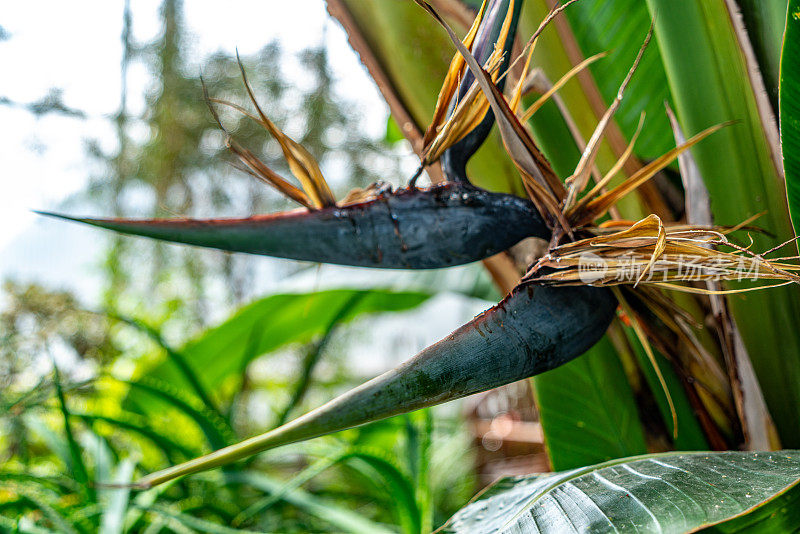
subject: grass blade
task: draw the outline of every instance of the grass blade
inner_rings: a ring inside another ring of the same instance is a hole
[[[314,344],[305,357],[300,378],[295,382],[294,387],[289,400],[286,406],[278,417],[276,426],[281,426],[287,421],[290,414],[301,402],[311,382],[311,376],[322,354],[337,326],[347,314],[351,312],[356,305],[364,298],[365,293],[358,292],[353,294],[342,306],[326,327],[321,339]]]
[[[287,502],[318,518],[328,522],[344,532],[348,532],[368,534],[389,534],[393,532],[382,525],[371,521],[354,512],[323,501],[306,492],[299,489],[293,489],[285,494],[282,499]],[[280,492],[284,486],[284,482],[276,481],[259,472],[247,471],[236,473],[231,473],[228,477],[228,481],[249,485],[262,491],[272,494]]]
[[[90,498],[94,499],[94,491],[88,485],[89,478],[88,471],[82,457],[81,451],[75,438],[70,421],[71,415],[67,405],[63,389],[61,383],[60,373],[54,359],[53,361],[54,385],[63,421],[65,434],[71,460],[69,467],[76,481],[84,487],[85,491]]]

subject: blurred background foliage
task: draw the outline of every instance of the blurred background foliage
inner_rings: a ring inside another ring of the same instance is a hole
[[[252,258],[113,237],[104,253],[102,301],[91,304],[69,292],[11,280],[4,283],[0,333],[0,530],[27,532],[226,532],[236,529],[283,532],[344,531],[418,531],[442,523],[478,489],[470,435],[457,408],[399,417],[245,463],[220,473],[137,494],[103,485],[130,481],[137,470],[152,470],[205,453],[275,426],[357,384],[370,374],[347,356],[353,345],[373,335],[360,316],[411,310],[427,302],[431,294],[412,290],[339,290],[257,297],[259,276],[286,277],[314,267],[294,262],[265,273]],[[93,138],[86,142],[93,175],[86,190],[67,202],[117,215],[154,216],[240,216],[292,208],[257,181],[233,168],[224,140],[202,97],[202,81],[214,97],[245,104],[245,94],[235,56],[220,52],[205,57],[199,69],[187,60],[188,38],[180,0],[164,0],[159,7],[161,32],[153,42],[133,42],[130,4],[124,11],[120,106],[112,118],[117,146]],[[268,104],[270,117],[319,159],[339,199],[349,190],[380,180],[400,183],[408,166],[408,150],[397,146],[402,138],[370,135],[357,102],[339,95],[324,42],[288,59],[279,42],[268,43],[256,54],[241,57],[257,95]],[[254,122],[222,108],[224,125],[278,173],[289,175],[277,144]],[[144,65],[151,75],[144,114],[130,114],[127,76],[132,65]],[[21,106],[36,115],[59,114],[82,120],[86,114],[66,106],[57,87],[42,100]],[[487,276],[478,267],[466,270],[455,288],[471,296],[496,297]],[[398,283],[413,288],[430,286],[430,272]],[[280,72],[288,60],[303,72],[290,78]]]

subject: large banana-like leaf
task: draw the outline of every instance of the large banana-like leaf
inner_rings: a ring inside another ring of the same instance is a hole
[[[618,304],[610,291],[602,288],[580,287],[548,288],[522,284],[500,303],[396,368],[338,397],[324,405],[272,431],[143,478],[136,486],[149,487],[185,475],[221,466],[262,451],[360,425],[394,415],[449,401],[516,381],[555,368],[582,354],[603,336]]]
[[[601,2],[581,0],[565,12],[582,53],[586,57],[608,50],[608,56],[589,67],[604,101],[609,104],[615,98],[620,81],[625,78],[631,59],[637,55],[643,32],[650,24],[650,16],[646,4],[638,0],[609,0]],[[664,110],[664,102],[671,99],[666,75],[657,43],[651,43],[643,56],[636,73],[626,91],[624,100],[614,116],[625,138],[631,140],[637,128],[641,113],[646,111],[646,123],[636,143],[635,152],[641,158],[650,160],[658,157],[675,146]]]
[[[558,471],[613,459],[647,452],[643,431],[630,385],[615,350],[608,339],[604,338],[581,357],[548,373],[547,379],[535,381],[535,395],[541,423],[546,435],[546,445],[552,469]]]
[[[753,251],[764,251],[794,236],[787,208],[785,182],[781,175],[776,132],[767,117],[770,107],[759,100],[765,97],[754,86],[756,72],[748,62],[728,8],[730,3],[723,0],[690,0],[675,3],[669,0],[646,0],[656,23],[656,33],[680,123],[688,136],[712,125],[732,120],[736,123],[691,149],[710,194],[716,224],[737,224],[751,216],[767,211],[756,223],[773,235],[753,235]],[[800,315],[800,288],[785,287],[766,292],[730,296],[729,302],[784,445],[794,446],[800,443],[800,336],[797,320]]]
[[[791,0],[789,6],[784,39],[780,75],[780,128],[784,168],[789,206],[796,234],[800,228],[800,1]]]
[[[800,451],[783,451],[773,453],[707,452],[658,454],[622,459],[560,473],[501,479],[455,515],[440,531],[450,533],[528,532],[533,533],[589,532],[597,533],[626,531],[673,533],[690,532],[716,525],[721,531],[786,532],[796,530],[799,510],[796,504],[800,491]]]

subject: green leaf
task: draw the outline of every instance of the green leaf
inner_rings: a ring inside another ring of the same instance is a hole
[[[434,424],[433,419],[433,411],[429,409],[424,409],[405,416],[407,438],[406,453],[409,466],[415,484],[416,502],[421,520],[421,531],[426,532],[432,531],[434,506],[431,484],[431,474],[432,444]]]
[[[13,520],[0,515],[0,529],[5,529],[5,531],[23,534],[52,534],[52,530],[41,528],[36,526],[27,518],[20,518]]]
[[[272,352],[289,344],[304,344],[323,334],[341,309],[356,295],[361,295],[357,303],[348,309],[339,320],[342,325],[362,315],[370,313],[409,310],[425,302],[430,295],[418,292],[398,292],[378,289],[366,290],[340,289],[301,294],[283,294],[273,295],[254,302],[240,309],[229,319],[217,327],[208,330],[199,337],[185,345],[180,352],[208,390],[217,391],[225,380],[233,377],[238,378],[248,363],[260,355]],[[147,372],[147,376],[159,379],[180,388],[189,387],[181,373],[169,362],[165,361]]]
[[[788,0],[737,0],[740,9],[744,20],[744,24],[753,47],[773,107],[777,110],[778,96],[779,72],[783,39],[783,34],[785,26]]]
[[[50,490],[66,492],[76,492],[80,491],[80,487],[73,479],[66,476],[44,476],[12,471],[0,471],[0,481],[4,485],[8,485],[12,483],[29,484],[40,487],[45,490]]]
[[[421,530],[421,518],[414,487],[410,479],[390,456],[381,450],[371,450],[355,449],[349,456],[350,463],[355,461],[364,463],[373,475],[378,475],[382,480],[390,497],[394,501],[396,514],[403,531],[408,534],[418,534]]]
[[[67,470],[71,472],[71,464],[73,460],[70,449],[64,438],[58,433],[53,431],[47,423],[44,417],[37,413],[31,412],[24,414],[23,419],[25,426],[41,439],[44,443],[45,447],[52,453],[66,466]],[[85,482],[80,482],[76,480],[77,487],[81,489],[85,487]]]
[[[631,388],[613,345],[605,336],[601,341],[580,358],[547,373],[533,378],[535,395],[548,454],[553,470],[570,469],[588,464],[647,452],[643,431]]]
[[[716,225],[736,225],[751,216],[767,211],[756,223],[773,235],[753,234],[753,252],[762,252],[794,236],[787,208],[785,180],[778,173],[778,163],[775,159],[777,147],[770,143],[759,109],[757,98],[763,97],[751,84],[744,58],[725,0],[646,0],[651,12],[655,15],[656,35],[666,70],[679,121],[687,137],[710,126],[732,120],[737,122],[692,148],[692,153],[709,191]],[[792,447],[800,445],[800,341],[800,287],[791,286],[767,291],[729,296],[732,313],[740,330],[783,444]]]
[[[114,457],[115,453],[106,439],[88,428],[87,431],[81,433],[80,444],[84,454],[89,461],[87,464],[92,466],[92,477],[88,485],[94,488],[99,483],[104,483],[109,481],[114,462]],[[95,502],[100,503],[99,494]]]
[[[100,496],[107,499],[104,506],[99,531],[100,534],[114,534],[123,532],[125,516],[128,506],[130,494],[130,488],[126,487],[110,488],[101,491],[106,494]],[[117,465],[116,472],[113,483],[120,485],[128,484],[131,481],[135,465],[131,459],[125,459]]]
[[[534,140],[548,158],[555,172],[562,177],[571,175],[581,155],[568,128],[555,103],[551,99],[528,120]],[[533,94],[522,99],[525,107],[532,105],[540,95]]]
[[[70,414],[62,387],[59,370],[54,361],[54,384],[62,417],[66,439],[70,459],[68,466],[76,481],[86,487],[88,496],[93,496],[93,492],[88,487],[89,475],[73,432],[70,421]]]
[[[78,534],[78,531],[73,523],[66,518],[61,506],[56,499],[50,500],[41,493],[23,488],[13,488],[14,492],[19,497],[21,501],[25,502],[38,512],[50,525],[57,532],[68,534]]]
[[[304,360],[301,375],[294,385],[289,401],[278,417],[276,427],[284,424],[288,419],[291,413],[301,402],[311,382],[311,377],[316,366],[320,359],[321,355],[343,317],[349,313],[368,293],[359,292],[352,295],[337,312],[326,326],[321,338],[307,353]]]
[[[782,534],[797,528],[800,523],[800,491],[793,489],[778,496],[767,506],[760,507],[743,516],[737,517],[708,529],[708,533],[721,533]]]
[[[210,446],[214,448],[222,447],[236,439],[229,425],[214,412],[207,409],[198,403],[194,397],[187,395],[180,389],[164,381],[150,377],[144,377],[137,382],[126,382],[131,388],[129,398],[133,393],[146,395],[141,401],[142,405],[147,406],[148,394],[153,399],[161,402],[149,408],[158,408],[163,414],[164,406],[184,413],[194,421],[203,432]]]
[[[192,388],[198,397],[208,409],[215,412],[221,416],[219,411],[202,385],[197,377],[197,375],[187,362],[183,354],[173,348],[166,341],[158,330],[140,320],[123,316],[115,313],[109,313],[108,316],[131,326],[146,335],[159,346],[163,349],[168,358],[177,368],[182,373],[184,378]]]
[[[250,505],[238,514],[232,521],[232,526],[237,526],[257,515],[261,515],[274,504],[280,501],[287,493],[300,487],[324,471],[342,461],[346,453],[339,452],[330,454],[318,460],[293,476],[290,480],[286,481],[281,489],[262,498]]]
[[[675,449],[683,451],[708,449],[709,445],[692,408],[682,384],[671,363],[658,351],[654,350],[654,354],[665,383],[672,399],[678,423],[678,436],[673,438],[673,445]],[[625,331],[648,386],[654,397],[662,420],[671,438],[674,434],[673,419],[668,400],[653,366],[638,339],[629,327]]]
[[[155,505],[147,508],[147,510],[176,522],[188,528],[190,532],[201,532],[211,534],[257,534],[257,531],[244,530],[232,528],[183,513],[163,505]]]
[[[796,500],[800,478],[800,451],[783,451],[772,453],[723,452],[719,453],[673,453],[649,455],[620,460],[551,475],[536,475],[501,479],[455,515],[443,528],[443,532],[464,532],[475,533],[505,531],[558,533],[567,531],[616,532],[627,530],[639,532],[687,532],[718,524],[743,516],[744,521],[751,513],[762,519],[770,516],[767,526],[778,531],[793,530],[798,524],[788,522],[797,512],[786,506],[786,496]]]
[[[600,52],[608,51],[610,55],[589,67],[605,103],[611,103],[615,98],[621,81],[625,78],[633,58],[637,55],[643,38],[651,21],[646,4],[638,0],[578,1],[564,12],[585,58]],[[672,100],[657,43],[651,43],[643,56],[638,68],[627,89],[621,105],[614,116],[626,139],[630,140],[637,128],[641,112],[646,111],[647,121],[636,144],[635,153],[645,159],[655,159],[675,146],[668,121],[664,111],[664,102]]]
[[[800,0],[790,0],[786,21],[786,28],[783,47],[780,74],[780,116],[781,138],[783,153],[783,163],[786,179],[786,185],[792,219],[796,234],[800,226]]]
[[[394,145],[399,142],[405,140],[402,131],[394,118],[390,115],[387,120],[386,130],[384,137],[384,142],[389,145]]]
[[[403,531],[409,534],[416,534],[420,532],[421,524],[420,510],[415,499],[414,489],[408,476],[388,453],[378,448],[348,447],[328,454],[296,475],[277,491],[271,491],[269,496],[258,501],[239,514],[234,521],[234,525],[263,512],[268,507],[279,501],[302,485],[331,467],[344,462],[350,463],[353,468],[364,473],[368,480],[379,484],[394,505],[397,519]]]
[[[159,448],[170,461],[175,461],[176,452],[185,457],[190,457],[199,452],[186,447],[170,438],[171,437],[158,432],[145,423],[146,418],[137,414],[123,412],[115,417],[108,416],[100,414],[93,414],[73,413],[73,416],[83,421],[88,425],[98,421],[108,424],[123,430],[139,434],[153,442],[154,445]]]
[[[394,532],[381,525],[373,522],[354,512],[337,506],[320,499],[300,489],[294,489],[282,495],[282,500],[299,508],[311,515],[327,522],[344,532],[372,534],[380,534]],[[259,472],[247,471],[248,472],[231,473],[228,477],[229,483],[238,483],[248,485],[270,494],[281,492],[284,488],[284,483],[274,480]]]

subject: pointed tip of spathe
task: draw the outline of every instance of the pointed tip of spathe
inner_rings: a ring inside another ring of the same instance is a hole
[[[123,231],[113,219],[109,219],[73,216],[60,213],[42,210],[30,210],[34,213],[38,215],[62,221],[66,221],[76,223],[87,225],[94,227],[108,229],[121,232]]]
[[[91,219],[76,217],[71,216],[55,212],[40,210],[33,209],[31,212],[38,215],[46,217],[64,220],[76,222],[86,223],[90,221]]]

